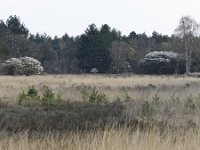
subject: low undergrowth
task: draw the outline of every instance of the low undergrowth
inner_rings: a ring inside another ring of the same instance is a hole
[[[30,87],[29,87],[27,91],[24,91],[19,94],[18,99],[18,103],[19,105],[28,106],[46,106],[57,105],[61,103],[63,101],[61,97],[61,94],[55,94],[49,87],[45,86],[41,96],[37,93],[39,93],[37,89],[33,86],[32,86]]]

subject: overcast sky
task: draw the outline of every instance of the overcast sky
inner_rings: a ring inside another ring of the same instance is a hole
[[[1,0],[0,11],[0,19],[6,20],[10,15],[18,15],[32,34],[37,32],[42,33],[46,32],[48,34],[52,36],[58,35],[59,37],[66,33],[72,36],[78,35],[84,32],[89,24],[94,23],[99,27],[103,24],[109,24],[113,28],[120,30],[123,34],[128,35],[131,31],[135,31],[137,33],[141,33],[145,32],[148,36],[154,31],[164,34],[171,35],[178,24],[180,18],[184,15],[188,15],[195,19],[198,22],[200,22],[200,0]]]

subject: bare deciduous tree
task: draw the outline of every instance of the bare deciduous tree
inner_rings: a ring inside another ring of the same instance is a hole
[[[116,41],[112,43],[112,55],[113,63],[113,67],[116,68],[116,73],[118,73],[118,74],[122,72],[128,72],[128,70],[130,67],[129,61],[129,57],[133,57],[133,56],[135,52],[135,50],[127,43],[122,41],[120,42]]]
[[[180,19],[178,27],[175,30],[175,35],[182,39],[184,46],[185,53],[186,65],[186,74],[188,74],[190,73],[191,61],[192,52],[196,44],[194,40],[195,38],[195,37],[199,36],[200,26],[195,20],[188,16],[184,16]]]

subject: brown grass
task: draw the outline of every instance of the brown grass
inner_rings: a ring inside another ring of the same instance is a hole
[[[126,128],[121,129],[106,129],[103,131],[79,132],[80,131],[75,132],[59,133],[48,133],[41,135],[37,133],[31,137],[27,131],[12,135],[6,135],[5,133],[1,133],[0,145],[0,149],[13,150],[73,150],[134,150],[179,150],[199,150],[199,143],[200,137],[199,130],[195,131],[189,131],[184,134],[180,132],[170,132],[160,133],[153,129],[150,131],[142,132],[138,131],[132,132]]]
[[[200,78],[179,76],[180,77],[170,76],[124,76],[102,75],[48,75],[46,76],[31,76],[27,77],[23,76],[0,76],[0,96],[1,100],[0,105],[0,149],[11,150],[42,150],[46,149],[51,150],[121,150],[170,150],[195,150],[199,149],[200,132],[199,128],[200,126],[200,97],[199,92],[200,82]],[[16,105],[17,97],[22,90],[25,90],[34,84],[39,91],[45,86],[49,87],[55,92],[61,92],[64,100],[67,101],[63,105],[55,107],[24,107]],[[105,105],[98,105],[82,102],[81,94],[81,90],[89,86],[96,87],[100,91],[106,94],[110,103]],[[153,108],[153,112],[151,118],[143,118],[140,114],[145,101],[149,101]],[[153,97],[157,94],[161,103],[157,104],[153,104]],[[124,89],[132,99],[126,102],[123,93]],[[188,98],[192,93],[192,103],[188,103]],[[171,96],[178,97],[179,101],[175,101]],[[118,96],[122,102],[116,101]],[[195,109],[190,105],[195,104]]]
[[[190,94],[197,95],[199,94],[200,78],[180,76],[179,77],[171,76],[140,76],[136,75],[132,76],[123,76],[101,75],[49,75],[45,76],[27,76],[29,77],[23,76],[0,76],[0,96],[6,98],[12,103],[16,103],[17,97],[22,90],[26,90],[30,86],[35,85],[37,89],[42,89],[43,86],[49,86],[53,91],[57,92],[61,92],[65,100],[76,101],[82,101],[80,91],[86,86],[97,87],[101,91],[105,93],[110,101],[116,100],[117,96],[120,97],[122,92],[121,88],[126,88],[129,95],[135,100],[145,100],[153,97],[156,93],[160,96],[162,100],[168,99],[170,95],[176,94],[179,98],[184,98]]]

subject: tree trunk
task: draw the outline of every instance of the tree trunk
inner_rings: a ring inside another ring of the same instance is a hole
[[[186,75],[189,75],[190,73],[190,52],[188,46],[187,40],[186,40],[184,36],[184,40],[183,38],[184,42],[185,52],[186,57],[185,55],[186,61]]]
[[[192,63],[191,65],[192,61],[192,50],[190,50],[189,53],[189,62],[188,66],[189,64],[189,70],[191,74],[191,67]]]
[[[186,51],[186,74],[189,75],[190,73],[190,69],[189,60],[190,62],[189,58],[189,54],[187,53],[189,53],[187,49]]]

